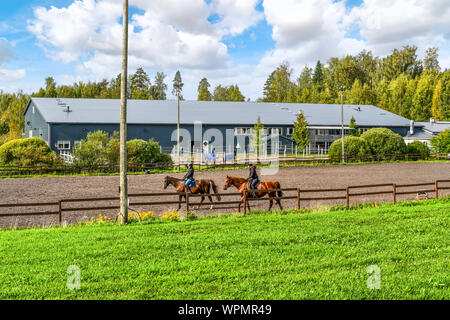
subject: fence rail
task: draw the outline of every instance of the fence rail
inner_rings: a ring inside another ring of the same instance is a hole
[[[318,165],[338,163],[342,160],[340,157],[330,157],[316,156],[304,158],[302,157],[286,156],[273,158],[255,157],[238,158],[228,162],[222,163],[214,163],[192,160],[193,165],[204,170],[221,168],[226,169],[233,169],[242,168],[250,162],[261,164],[261,165],[273,163],[277,161],[282,164],[295,166],[304,165]],[[43,166],[0,166],[0,176],[23,175],[50,174],[58,174],[109,173],[119,173],[119,165],[103,164],[89,166],[67,165],[53,167]],[[366,162],[393,161],[439,160],[450,160],[450,154],[444,153],[436,153],[428,156],[418,154],[394,155],[382,155],[358,157],[345,157],[345,163]],[[178,164],[156,163],[128,164],[128,173],[163,170],[181,171],[187,162]]]
[[[300,210],[302,201],[345,200],[346,206],[349,207],[351,199],[356,197],[377,195],[392,194],[392,200],[395,205],[398,195],[404,195],[426,193],[435,193],[434,198],[439,198],[440,190],[450,190],[450,186],[441,184],[450,183],[450,180],[437,180],[432,182],[405,184],[398,184],[393,183],[351,186],[344,188],[314,189],[291,188],[262,190],[265,192],[275,192],[280,191],[287,193],[295,191],[295,195],[286,195],[274,197],[274,200],[279,199],[281,200],[296,199],[296,209]],[[31,212],[0,212],[0,217],[40,216],[57,215],[60,225],[63,221],[63,214],[70,212],[109,210],[120,209],[120,205],[93,205],[92,202],[109,201],[118,201],[121,199],[117,196],[112,197],[107,197],[68,199],[64,199],[54,202],[26,203],[22,203],[0,204],[0,208],[37,207],[55,207],[46,211],[41,208],[37,211]],[[130,202],[128,207],[132,210],[131,206],[141,206],[168,205],[172,204],[185,205],[186,212],[195,206],[200,206],[211,205],[211,203],[190,202],[191,198],[205,197],[209,196],[214,197],[218,194],[196,194],[183,193],[181,195],[185,196],[185,201],[182,201],[179,193],[170,192],[164,193],[154,193],[129,194],[129,198],[172,196],[176,196],[178,200],[160,201],[154,201]],[[235,192],[219,194],[222,197],[226,197],[239,196],[240,200],[214,202],[214,204],[229,205],[244,204],[244,214],[247,213],[246,206],[249,202],[256,201],[268,201],[269,198],[253,198],[247,195],[254,191],[249,190],[243,194]],[[384,188],[388,186],[391,190],[358,192],[353,193],[349,190],[361,189]],[[87,206],[69,207],[65,205],[70,203],[78,203],[87,204]],[[310,194],[313,193],[322,193],[322,196],[301,197],[305,194]],[[417,188],[413,190],[399,191],[399,189],[410,189]],[[329,195],[337,192],[344,194],[339,195]],[[428,187],[434,184],[434,188]],[[427,187],[426,190],[419,187]],[[224,207],[228,209],[233,207]]]

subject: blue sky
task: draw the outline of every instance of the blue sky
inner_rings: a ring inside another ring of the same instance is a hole
[[[450,6],[448,1],[434,0],[422,4],[412,0],[344,0],[340,1],[326,0],[168,0],[164,1],[130,0],[130,72],[141,66],[153,77],[157,71],[165,71],[168,85],[177,69],[181,70],[185,84],[184,97],[195,100],[198,81],[203,77],[207,77],[212,86],[238,84],[245,96],[255,99],[262,95],[262,86],[269,73],[283,61],[289,61],[296,77],[305,65],[313,66],[318,59],[325,62],[331,57],[357,53],[363,49],[370,50],[376,55],[383,56],[407,43],[419,45],[419,56],[430,46],[439,46],[441,67],[448,68],[450,64],[449,32],[450,28]],[[70,84],[76,81],[110,79],[120,71],[120,42],[121,0],[17,0],[0,2],[0,90],[11,92],[21,89],[29,93],[44,85],[44,77],[53,76],[58,83]]]

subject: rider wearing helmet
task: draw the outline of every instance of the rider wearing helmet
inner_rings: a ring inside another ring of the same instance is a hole
[[[191,163],[187,164],[188,170],[186,174],[183,179],[186,181],[185,184],[186,187],[190,194],[191,192],[192,194],[191,186],[194,182],[194,170],[193,165],[194,164]]]
[[[249,176],[246,180],[250,183],[249,184],[250,189],[256,190],[257,188],[258,183],[260,182],[257,174],[255,165],[253,163],[249,163],[248,165],[249,169]],[[253,196],[256,196],[255,192],[253,192]]]

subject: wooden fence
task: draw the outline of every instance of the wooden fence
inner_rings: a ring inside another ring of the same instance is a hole
[[[199,162],[191,161],[199,169],[205,170],[221,168],[224,169],[237,169],[246,167],[250,161],[251,162],[263,165],[273,163],[277,161],[282,165],[300,166],[303,165],[320,165],[338,163],[342,162],[340,157],[332,157],[316,156],[303,158],[290,156],[284,157],[281,156],[277,158],[248,157],[227,162],[228,163],[213,163]],[[88,166],[66,165],[53,167],[39,166],[0,166],[0,176],[23,175],[54,174],[58,174],[109,173],[119,173],[119,165],[102,164]],[[366,162],[395,161],[439,160],[450,160],[450,154],[444,153],[436,153],[428,156],[417,154],[384,155],[357,157],[345,157],[345,163]],[[128,167],[128,172],[139,172],[169,170],[180,171],[185,165],[184,163],[178,164],[156,163],[142,163],[140,164],[130,164]]]
[[[280,191],[292,194],[273,198],[274,199],[287,200],[289,199],[296,200],[296,209],[300,210],[302,202],[307,201],[344,200],[347,207],[351,206],[351,199],[363,196],[384,195],[392,195],[392,202],[395,204],[399,195],[405,195],[427,193],[434,193],[434,198],[439,198],[440,190],[450,190],[450,185],[442,185],[450,182],[450,180],[437,180],[433,182],[408,184],[398,184],[392,183],[348,186],[344,188],[324,189],[315,189],[287,188],[281,189],[265,190],[266,192],[273,191]],[[46,216],[53,215],[58,216],[58,222],[62,224],[64,213],[73,212],[80,212],[108,210],[120,208],[119,204],[109,205],[95,205],[94,202],[109,201],[119,201],[120,197],[114,197],[63,199],[52,202],[9,204],[0,204],[0,218],[5,217],[40,216]],[[129,194],[130,201],[129,208],[138,207],[149,207],[157,205],[184,205],[186,212],[195,206],[199,206],[200,202],[192,202],[191,199],[200,197],[203,195],[198,195],[186,193],[185,201],[181,201],[178,193],[171,192],[169,193],[153,193]],[[240,203],[244,204],[244,214],[247,214],[246,203],[256,201],[268,201],[268,197],[260,198],[253,198],[248,196],[249,191],[244,194],[243,202],[240,193],[223,193],[219,195],[222,197],[240,197],[237,200],[214,202],[214,204],[229,205],[234,205],[233,207],[217,208],[215,209],[225,209],[236,208],[236,205]],[[39,211],[27,212],[1,212],[2,209],[20,208],[18,207],[41,207]],[[158,198],[162,196],[167,196],[174,197],[176,200],[164,201],[159,200],[153,201],[139,200],[143,198]],[[385,188],[388,190],[358,192],[357,189],[371,189],[373,188]],[[68,205],[77,203],[85,204],[85,206],[79,206],[75,207]],[[314,196],[314,193],[325,193],[325,196]],[[201,205],[205,206],[212,204],[204,201]],[[208,194],[202,196],[208,196],[215,197],[217,194]],[[44,207],[48,209],[42,209]]]

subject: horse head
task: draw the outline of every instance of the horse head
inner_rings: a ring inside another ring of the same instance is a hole
[[[231,186],[233,185],[233,181],[232,177],[231,177],[227,175],[226,178],[223,189],[226,190]]]
[[[169,185],[171,181],[170,182],[170,178],[171,177],[167,176],[164,178],[164,182],[163,187],[165,190]]]

